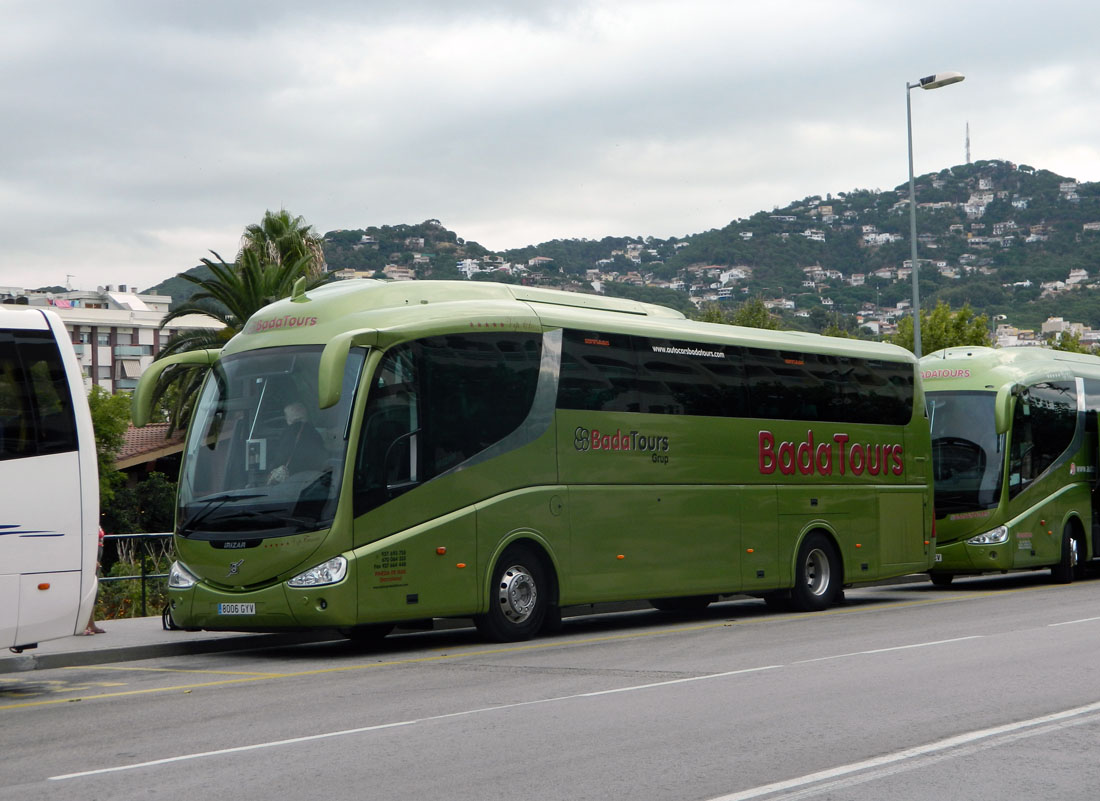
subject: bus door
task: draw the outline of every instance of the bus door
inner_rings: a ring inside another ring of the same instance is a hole
[[[774,589],[789,581],[789,576],[782,575],[779,554],[778,517],[778,505],[777,488],[773,485],[745,486],[741,492],[742,517],[741,556],[741,587],[746,593],[758,589]]]
[[[908,569],[919,571],[927,569],[930,545],[925,544],[926,528],[925,523],[932,511],[923,492],[915,491],[910,487],[881,487],[877,489],[878,499],[878,529],[880,536],[880,550],[882,569],[891,574]]]

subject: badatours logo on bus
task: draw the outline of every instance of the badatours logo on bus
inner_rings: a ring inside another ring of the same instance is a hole
[[[828,441],[816,442],[812,428],[801,442],[785,441],[777,444],[773,433],[764,429],[758,432],[758,465],[760,474],[772,474],[777,470],[784,475],[839,475],[902,475],[904,471],[902,444],[891,444],[851,442],[848,433],[835,433]]]
[[[613,432],[577,427],[574,434],[574,448],[580,452],[602,451],[618,453],[629,452],[649,455],[652,462],[660,464],[667,464],[669,459],[668,454],[670,447],[668,436],[648,434],[633,430],[627,432],[617,429]]]
[[[305,316],[286,315],[267,319],[257,318],[251,319],[244,331],[245,334],[255,334],[279,329],[309,327],[317,324],[318,318],[314,316]]]

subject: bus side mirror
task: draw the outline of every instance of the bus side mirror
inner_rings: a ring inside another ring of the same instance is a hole
[[[342,333],[334,337],[325,346],[320,359],[318,371],[318,386],[319,408],[324,409],[334,406],[340,400],[345,366],[351,346],[368,346],[376,344],[377,334],[376,329],[359,329]]]
[[[153,393],[160,375],[169,367],[176,365],[199,365],[208,367],[213,365],[221,351],[220,349],[205,349],[180,353],[153,362],[142,374],[132,396],[131,405],[132,420],[135,427],[144,427],[151,418]]]
[[[1014,385],[1004,386],[999,389],[996,396],[994,412],[995,431],[998,435],[1007,433],[1010,427],[1012,416],[1012,398],[1019,393],[1020,389],[1019,385]]]

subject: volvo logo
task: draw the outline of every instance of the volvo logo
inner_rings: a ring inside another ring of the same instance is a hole
[[[238,575],[240,568],[244,561],[244,559],[229,564],[229,572],[227,573],[227,577]]]

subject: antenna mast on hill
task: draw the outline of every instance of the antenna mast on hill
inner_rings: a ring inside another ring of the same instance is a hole
[[[970,141],[969,127],[969,123],[967,120],[966,127],[965,150],[966,165],[971,164]]]

